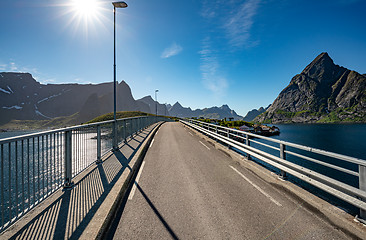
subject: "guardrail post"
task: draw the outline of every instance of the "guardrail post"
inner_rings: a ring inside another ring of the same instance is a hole
[[[141,125],[141,118],[142,117],[138,118],[138,132],[140,133],[142,128]]]
[[[118,149],[117,144],[117,121],[114,121],[113,124],[113,151],[116,151]]]
[[[281,143],[280,146],[280,158],[284,160],[286,160],[286,152],[285,154],[286,147],[285,145]],[[286,179],[287,175],[286,177],[286,172],[282,170],[281,170],[280,174],[280,178],[285,179]]]
[[[72,131],[70,130],[66,131],[65,130],[64,146],[65,144],[64,155],[64,179],[64,188],[70,188],[73,186],[72,177]]]
[[[126,124],[126,120],[123,120],[123,134],[124,142],[127,143],[127,133]]]
[[[359,189],[365,192],[366,192],[366,166],[359,165]],[[362,209],[360,209],[360,217],[363,223],[364,222],[365,224],[366,220],[366,211]],[[366,201],[366,199],[361,199],[364,201]]]
[[[249,146],[250,146],[249,136],[250,135],[246,134],[246,145]],[[247,153],[247,159],[250,160],[251,160],[251,156]]]
[[[101,126],[99,125],[97,125],[97,160],[96,162],[97,164],[102,163],[101,156]]]

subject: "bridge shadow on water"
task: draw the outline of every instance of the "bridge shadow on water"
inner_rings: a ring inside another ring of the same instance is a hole
[[[79,239],[89,223],[119,178],[126,170],[131,171],[129,164],[132,159],[145,138],[148,136],[149,130],[144,130],[142,133],[131,138],[121,146],[120,150],[116,151],[102,163],[94,166],[89,169],[87,173],[82,173],[79,179],[71,189],[61,189],[57,191],[47,199],[39,206],[43,211],[36,213],[38,207],[29,212],[22,220],[31,219],[28,223],[12,236],[10,239]]]

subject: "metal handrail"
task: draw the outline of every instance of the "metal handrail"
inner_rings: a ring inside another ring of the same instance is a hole
[[[366,166],[366,160],[344,155],[323,150],[302,145],[285,141],[271,138],[252,133],[248,132],[244,132],[240,130],[225,127],[200,121],[189,119],[190,120],[185,120],[183,121],[196,122],[201,123],[205,125],[212,126],[233,132],[244,134],[255,138],[258,138],[272,142],[285,145],[291,147],[292,147],[306,151],[315,153],[330,157],[332,157],[348,162],[357,164],[362,166]]]
[[[183,119],[181,122],[209,136],[235,148],[247,154],[248,158],[254,157],[271,165],[281,170],[281,175],[284,176],[288,173],[343,200],[359,208],[361,218],[366,220],[366,161],[364,160],[322,150],[271,138],[230,128],[220,126],[191,119]],[[346,183],[341,182],[333,178],[324,175],[315,171],[286,160],[286,154],[292,155],[308,161],[358,177],[359,181],[359,188],[354,187]],[[309,153],[314,153],[333,158],[358,165],[358,172],[348,169],[307,156],[291,151],[286,150],[286,147],[291,147],[302,150]],[[257,149],[251,145],[251,142],[280,152],[280,157],[274,155],[265,151]],[[249,136],[280,144],[279,148],[250,139]],[[235,139],[241,139],[244,143],[238,141]]]
[[[117,146],[153,123],[161,121],[169,121],[166,118],[154,116],[146,116],[142,117],[133,117],[106,121],[45,131],[2,139],[0,141],[0,232],[4,231],[8,227],[22,216],[41,202],[51,194],[61,187],[71,187],[73,184],[73,178],[93,164],[101,162],[103,156],[112,150],[115,138],[117,141]]]

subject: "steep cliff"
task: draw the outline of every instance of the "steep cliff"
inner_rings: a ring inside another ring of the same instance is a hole
[[[318,56],[299,74],[293,77],[290,83],[278,96],[268,110],[257,117],[254,121],[272,123],[289,123],[342,122],[366,122],[366,77],[356,72],[337,65],[333,61],[325,51]]]

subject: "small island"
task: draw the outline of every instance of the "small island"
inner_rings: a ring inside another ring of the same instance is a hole
[[[269,126],[262,124],[256,124],[249,122],[241,120],[239,120],[233,121],[235,120],[228,121],[225,119],[220,120],[218,119],[192,118],[203,122],[204,122],[213,124],[221,126],[235,129],[260,135],[265,136],[273,136],[278,135],[280,134],[280,130],[278,127],[274,126]]]

